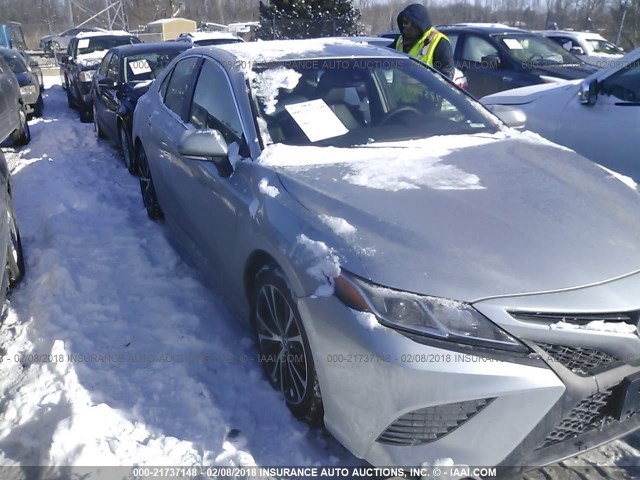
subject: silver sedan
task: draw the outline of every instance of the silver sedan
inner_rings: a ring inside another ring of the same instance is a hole
[[[312,423],[320,422],[355,455],[377,465],[417,466],[443,459],[466,465],[534,466],[549,463],[629,433],[640,426],[640,339],[637,332],[640,308],[640,196],[601,167],[532,134],[522,134],[507,127],[469,96],[417,62],[393,51],[336,39],[264,42],[192,49],[176,58],[139,101],[134,117],[133,136],[144,204],[151,219],[164,219],[183,249],[227,296],[241,319],[249,319],[266,375],[295,416]]]

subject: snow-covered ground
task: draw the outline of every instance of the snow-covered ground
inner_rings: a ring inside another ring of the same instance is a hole
[[[9,312],[0,329],[0,465],[92,466],[99,465],[272,465],[321,466],[362,464],[321,429],[311,429],[294,419],[264,378],[245,325],[236,323],[220,297],[203,283],[197,271],[185,263],[171,245],[165,228],[148,220],[142,206],[137,179],[129,175],[118,154],[104,141],[97,141],[90,124],[80,124],[77,113],[67,107],[64,91],[56,83],[57,77],[46,77],[45,117],[31,122],[33,140],[27,148],[5,151],[14,175],[14,199],[27,262],[26,281],[12,294]],[[569,462],[538,478],[579,478],[571,464],[585,467],[580,478],[607,478],[614,470],[602,470],[600,466],[640,466],[640,436],[614,443]],[[625,478],[626,471],[619,469],[616,478]]]

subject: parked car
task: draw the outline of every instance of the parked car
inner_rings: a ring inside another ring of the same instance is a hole
[[[37,77],[41,92],[45,90],[45,87],[43,79],[43,74],[40,66],[38,62],[31,57],[27,52],[23,51],[18,51],[23,58],[29,70]]]
[[[150,217],[164,219],[182,248],[219,282],[239,318],[250,318],[265,375],[297,418],[324,424],[353,454],[375,465],[414,466],[448,457],[463,465],[539,465],[573,455],[640,428],[638,313],[640,309],[640,195],[591,162],[532,135],[509,130],[474,99],[409,58],[391,50],[325,39],[237,44],[189,50],[177,57],[140,99],[134,115],[133,136],[144,204]]]
[[[481,101],[490,108],[500,108],[504,112],[515,108],[526,115],[525,128],[536,132],[552,141],[565,146],[606,167],[630,177],[640,183],[640,163],[638,159],[638,139],[640,135],[640,49],[636,49],[620,59],[618,67],[602,70],[582,81],[517,89],[484,97]]]
[[[13,194],[11,176],[4,154],[0,151],[0,203],[0,263],[5,266],[2,272],[2,278],[0,288],[0,305],[4,306],[6,296],[9,291],[20,283],[26,272],[23,252],[19,230],[13,205],[12,194]]]
[[[108,32],[94,32],[80,33],[70,40],[67,55],[62,57],[61,74],[63,74],[69,108],[79,109],[81,122],[92,122],[92,110],[91,81],[94,74],[109,49],[117,46],[141,43],[139,39],[128,32],[120,31],[112,31]]]
[[[212,32],[193,32],[181,33],[176,40],[179,42],[186,42],[193,46],[212,46],[231,43],[236,43],[245,42],[242,38],[229,32],[214,31]]]
[[[4,143],[8,139],[16,146],[27,145],[30,141],[30,131],[22,98],[20,94],[20,87],[15,76],[0,54],[0,143]]]
[[[17,49],[20,50],[26,50],[27,48],[22,29],[22,25],[17,22],[8,21],[8,22],[0,22],[0,47]]]
[[[11,49],[0,48],[0,55],[16,77],[18,82],[25,112],[29,115],[42,116],[44,104],[40,88],[39,78],[30,70],[29,66],[25,63],[24,58],[17,50]]]
[[[95,27],[82,26],[84,27],[74,27],[55,35],[47,35],[41,38],[39,42],[39,48],[43,50],[46,56],[53,56],[57,53],[63,53],[67,51],[71,39],[80,33],[89,32],[106,32],[107,30]]]
[[[585,32],[554,30],[540,31],[538,33],[554,41],[584,61],[599,68],[616,67],[616,61],[623,57],[624,51],[622,48],[607,40],[599,34],[594,32]]]
[[[470,93],[479,98],[489,94],[508,89],[568,79],[584,78],[595,71],[595,67],[586,64],[554,42],[539,35],[520,29],[492,24],[459,24],[450,26],[439,26],[438,29],[448,37],[454,49],[454,58],[456,65],[468,79]]]
[[[114,144],[121,148],[125,164],[130,172],[136,174],[137,170],[131,142],[132,117],[138,100],[148,89],[150,84],[177,55],[192,47],[184,42],[160,42],[121,46],[110,49],[92,79],[93,84],[92,89],[93,119],[96,133],[99,138],[107,138]]]

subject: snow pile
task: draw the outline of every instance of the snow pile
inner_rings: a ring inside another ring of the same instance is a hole
[[[331,216],[324,214],[320,214],[319,217],[323,223],[329,227],[336,235],[343,238],[352,236],[356,233],[357,229],[346,221],[345,219]]]
[[[281,67],[277,68],[268,69],[260,73],[251,76],[251,84],[256,96],[260,99],[264,106],[264,112],[269,115],[273,114],[276,110],[276,106],[279,89],[293,90],[301,77],[301,74],[291,69]]]
[[[549,328],[553,330],[587,330],[610,333],[633,334],[638,331],[638,327],[624,322],[616,322],[600,320],[588,322],[588,323],[580,325],[569,323],[564,320],[550,325]]]
[[[307,269],[308,273],[322,283],[315,292],[315,296],[331,296],[334,292],[334,284],[333,279],[337,278],[341,273],[340,261],[334,251],[323,242],[313,240],[301,233],[297,238],[297,242],[311,252],[314,258],[318,259],[317,263]]]
[[[263,194],[271,197],[274,198],[279,195],[280,192],[279,192],[278,188],[273,186],[269,185],[268,180],[267,178],[263,178],[259,183],[259,191]]]

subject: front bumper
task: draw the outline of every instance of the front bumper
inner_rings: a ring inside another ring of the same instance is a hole
[[[325,409],[325,424],[335,437],[355,455],[379,466],[417,467],[426,462],[433,465],[438,459],[449,458],[459,465],[529,468],[548,464],[598,446],[640,428],[640,416],[636,415],[623,422],[616,421],[611,414],[622,380],[640,372],[640,340],[639,336],[592,332],[566,332],[538,326],[513,328],[518,322],[507,313],[514,308],[538,309],[550,301],[547,295],[490,300],[476,304],[476,308],[508,331],[523,339],[536,353],[524,355],[487,351],[436,341],[417,342],[346,307],[335,297],[299,298],[298,305],[314,356]],[[620,361],[594,374],[578,375],[552,358],[538,345],[573,343],[579,346],[601,344],[614,345],[626,353]],[[555,306],[563,311],[583,311],[591,305],[582,301],[593,292],[563,293]],[[427,442],[423,433],[439,429],[440,433]],[[447,416],[452,408],[460,414],[454,421]],[[626,280],[640,289],[640,278]],[[400,431],[403,445],[387,441],[398,437]],[[640,303],[629,306],[640,310]]]

